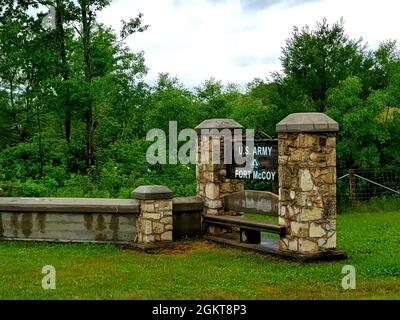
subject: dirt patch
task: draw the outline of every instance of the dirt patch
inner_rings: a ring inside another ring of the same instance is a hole
[[[125,250],[128,250],[144,252],[148,254],[166,255],[169,256],[182,255],[187,254],[193,252],[209,251],[218,248],[218,246],[205,240],[193,240],[185,242],[187,241],[176,242],[169,244],[164,244],[159,247],[149,248],[141,249],[143,248],[127,247],[121,247]]]

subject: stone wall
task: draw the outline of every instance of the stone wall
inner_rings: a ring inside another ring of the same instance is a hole
[[[286,236],[281,238],[280,249],[303,253],[314,253],[336,248],[336,139],[337,123],[323,114],[301,114],[298,124],[288,128],[285,121],[281,122],[277,127],[279,143],[279,224],[287,228]]]

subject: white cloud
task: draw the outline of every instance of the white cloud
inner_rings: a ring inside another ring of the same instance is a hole
[[[380,2],[369,0],[159,0],[115,0],[109,7],[99,14],[99,20],[119,31],[120,20],[135,16],[140,12],[144,13],[144,23],[151,25],[145,33],[132,36],[126,42],[134,51],[145,50],[146,63],[150,69],[147,79],[154,82],[159,72],[168,72],[177,76],[186,85],[190,87],[195,86],[212,76],[224,82],[233,82],[244,84],[256,77],[264,78],[274,71],[280,71],[279,57],[286,38],[290,36],[293,26],[314,25],[325,16],[331,24],[343,17],[347,33],[354,38],[362,37],[374,48],[382,41],[389,39],[400,39],[397,13],[400,6],[398,0],[380,0]]]

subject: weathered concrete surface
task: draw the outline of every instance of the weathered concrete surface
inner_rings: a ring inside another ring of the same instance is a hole
[[[239,129],[243,128],[243,126],[239,124],[239,123],[232,119],[207,119],[209,120],[205,120],[197,126],[196,125],[195,130],[200,134],[202,129]]]
[[[198,211],[202,211],[203,209],[203,203],[200,197],[194,196],[190,197],[177,197],[173,198],[173,212],[183,212]]]
[[[165,199],[170,199],[173,197],[173,193],[168,187],[159,185],[148,185],[146,186],[140,186],[137,188],[132,192],[132,196],[134,199],[143,200]]]
[[[73,242],[124,243],[132,244],[136,242],[138,237],[137,225],[139,214],[139,200],[114,199],[60,198],[0,198],[0,240],[22,240],[60,242]],[[196,236],[201,233],[201,215],[203,208],[202,199],[195,197],[181,197],[163,200],[147,200],[145,205],[146,231],[151,227],[153,232],[162,232],[158,235],[161,240],[161,233],[166,232],[162,239],[171,239],[172,230],[174,239],[186,238]]]
[[[184,239],[199,236],[201,235],[202,227],[201,222],[202,218],[202,210],[197,211],[182,211],[173,213],[173,240]]]
[[[201,217],[203,209],[203,203],[200,197],[193,196],[191,197],[179,197],[173,198],[173,240],[186,239],[191,237],[195,237],[200,235],[202,230],[201,221]]]
[[[33,198],[11,197],[2,197],[0,200],[0,211],[43,212],[55,212],[78,213],[139,213],[139,204],[137,200],[131,199],[110,199],[88,198]]]
[[[137,234],[136,224],[137,222],[137,214],[107,213],[84,213],[28,212],[17,212],[0,212],[0,239],[15,240],[49,241],[60,242],[93,242],[132,243],[136,240]]]
[[[244,191],[225,196],[225,210],[231,211],[242,212],[251,212],[263,214],[267,215],[278,216],[278,212],[279,198],[276,194],[269,192],[263,191],[248,190]]]
[[[335,132],[339,130],[339,126],[338,123],[323,113],[313,113],[294,113],[289,115],[281,121],[276,125],[276,130],[278,133],[283,132]]]

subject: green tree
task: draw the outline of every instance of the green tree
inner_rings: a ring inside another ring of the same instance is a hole
[[[318,111],[325,111],[326,106],[325,102],[327,90],[337,86],[341,80],[345,80],[349,76],[358,74],[362,70],[365,55],[362,40],[352,40],[345,34],[343,21],[337,22],[330,26],[325,18],[321,23],[317,23],[316,29],[312,30],[307,25],[300,29],[294,28],[291,38],[287,39],[285,47],[283,49],[281,60],[285,76],[290,77],[294,82],[302,91],[306,95],[316,103]]]

